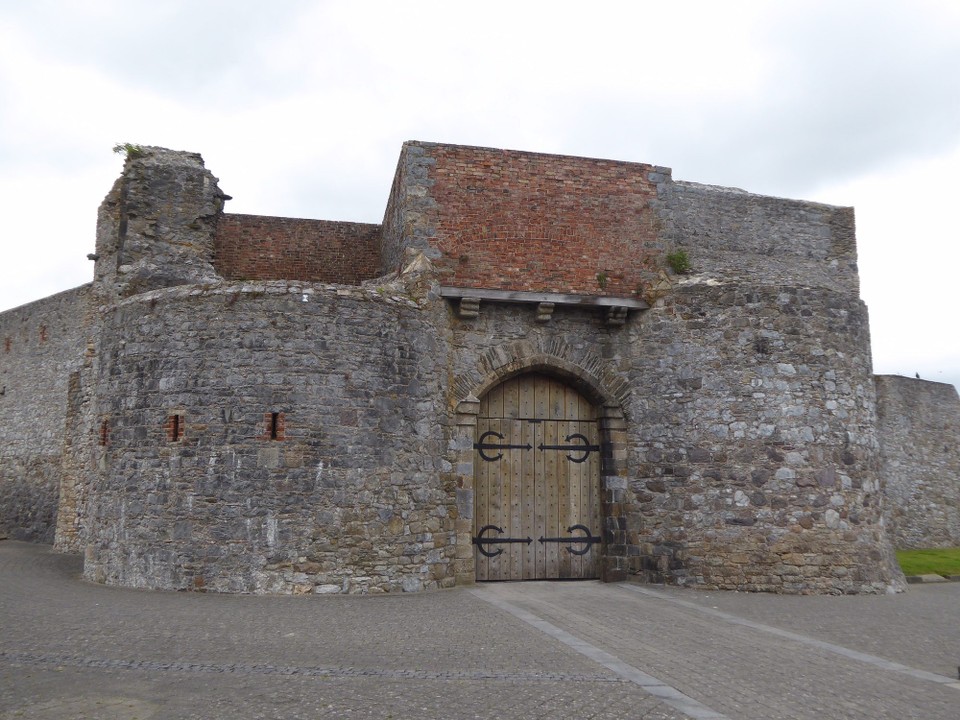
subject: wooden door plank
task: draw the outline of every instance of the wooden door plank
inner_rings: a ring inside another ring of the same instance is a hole
[[[565,529],[560,527],[559,506],[559,452],[555,450],[544,450],[542,454],[544,469],[545,499],[545,526],[544,535],[551,538],[562,537],[566,534]],[[545,555],[545,577],[550,578],[560,577],[559,562],[560,551],[562,546],[558,543],[547,543]],[[544,431],[544,444],[549,445],[559,445],[559,422],[554,420],[543,421]]]
[[[581,508],[581,501],[583,478],[582,463],[565,460],[569,490],[567,498],[566,514],[567,518],[565,523],[567,527],[577,524],[583,524]],[[565,416],[568,420],[565,437],[582,432],[579,420],[581,416],[580,393],[571,387],[567,387],[565,397]],[[582,569],[583,561],[582,556],[571,553],[566,553],[569,557],[569,577],[576,578],[582,577]],[[572,546],[579,550],[584,546]],[[572,457],[579,458],[579,454]]]
[[[499,481],[501,526],[504,530],[503,537],[513,538],[518,536],[512,520],[513,506],[514,468],[519,451],[515,449],[503,449],[498,471]],[[511,419],[516,417],[519,405],[518,398],[518,383],[516,378],[503,383],[503,396],[501,433],[503,437],[501,443],[505,445],[515,445],[514,433],[516,421]],[[499,557],[499,579],[504,580],[518,579],[512,572],[520,551],[518,544],[506,544],[501,546],[504,551]]]
[[[504,527],[502,509],[503,458],[487,463],[489,476],[488,511],[490,522],[506,531]],[[502,571],[507,545],[494,546],[494,550],[503,548],[504,552],[489,559],[491,580],[504,580]],[[503,421],[497,418],[490,420],[491,429],[502,435],[503,431]],[[505,533],[492,533],[497,537],[505,537]]]
[[[577,492],[572,495],[571,500],[572,504],[571,511],[576,513],[579,523],[588,527],[592,536],[594,530],[589,513],[589,509],[585,503],[585,491],[590,481],[588,470],[590,458],[596,453],[591,452],[584,463],[576,463],[577,483]],[[588,409],[583,396],[577,393],[576,399],[571,402],[570,413],[575,413],[577,419],[575,432],[587,438],[586,445],[593,445],[592,436],[590,432],[588,423],[584,422]],[[587,575],[590,559],[594,553],[594,546],[580,545],[579,550],[589,548],[586,553],[578,557],[577,570],[577,578],[583,578]]]
[[[480,456],[479,451],[474,450],[474,527],[473,536],[477,537],[481,528],[489,524],[487,498],[489,490],[489,462],[484,461]],[[490,580],[488,558],[478,551],[480,546],[476,545],[473,550],[476,560],[476,580],[481,581]],[[479,417],[476,430],[478,438],[490,429],[490,420]]]
[[[518,418],[520,380],[519,378],[512,378],[502,383],[500,387],[502,388],[502,418]]]
[[[597,452],[590,456],[589,467],[585,469],[590,479],[587,489],[589,497],[591,524],[594,529],[594,534],[603,538],[603,508],[600,473],[602,468],[601,454]],[[603,552],[603,545],[601,541],[593,546],[593,550],[590,554],[590,569],[586,577],[595,578],[600,577],[600,558]],[[600,445],[600,424],[594,421],[590,426],[594,445]]]
[[[535,395],[532,374],[518,377],[518,393],[519,415],[521,422],[521,444],[530,444],[534,449],[523,453],[520,467],[519,518],[519,526],[521,530],[521,537],[529,537],[534,540],[529,544],[521,546],[521,567],[520,578],[527,580],[536,578],[537,545],[535,500],[536,488],[536,425],[528,420],[535,417]]]
[[[579,491],[575,484],[576,476],[576,464],[567,459],[568,451],[554,451],[557,475],[556,480],[558,491],[558,528],[560,537],[564,537],[570,534],[568,528],[577,522],[576,517],[572,512],[572,494]],[[574,569],[577,565],[577,556],[568,550],[576,546],[558,545],[559,578],[568,578],[575,577]],[[576,431],[570,427],[576,424],[569,421],[557,421],[557,428],[558,444],[567,444],[566,438]]]
[[[536,436],[535,451],[536,455],[535,466],[535,534],[531,536],[537,541],[541,536],[548,536],[548,477],[542,451],[538,449],[539,444],[546,442],[545,426],[546,422],[542,419],[548,417],[549,391],[549,381],[545,376],[535,375],[532,379],[534,387],[534,395],[535,417],[542,420],[536,424]],[[547,573],[548,546],[540,542],[536,542],[536,578],[543,578],[550,577]]]
[[[504,527],[509,537],[517,538],[523,537],[520,516],[522,485],[522,466],[523,450],[514,448],[505,452],[504,463],[501,470],[504,481],[503,489],[504,507]],[[509,544],[505,555],[509,554],[509,561],[503,569],[505,575],[504,579],[515,580],[522,579],[522,559],[524,546],[520,544]],[[504,421],[505,443],[513,445],[522,444],[522,421],[510,419]]]

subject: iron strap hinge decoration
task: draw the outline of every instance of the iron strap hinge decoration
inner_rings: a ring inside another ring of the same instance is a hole
[[[528,443],[523,445],[515,444],[503,444],[488,442],[484,441],[489,437],[495,437],[502,441],[505,436],[495,431],[487,431],[481,435],[478,442],[474,443],[473,447],[478,450],[482,459],[486,461],[494,461],[499,460],[503,455],[501,451],[495,456],[488,456],[483,450],[492,450],[519,449],[530,450],[533,446]]]
[[[584,555],[589,551],[592,544],[601,542],[600,536],[592,536],[588,527],[582,524],[576,524],[568,528],[567,531],[572,533],[576,529],[582,531],[586,534],[582,536],[547,538],[541,536],[538,541],[541,543],[561,543],[568,544],[567,551],[572,554],[580,556]],[[574,544],[583,544],[586,546],[578,550],[568,546]]]
[[[575,458],[570,454],[566,455],[567,460],[577,463],[583,463],[588,459],[590,452],[600,450],[600,445],[590,445],[587,437],[579,433],[574,433],[563,438],[568,443],[575,439],[581,440],[583,445],[546,445],[542,443],[538,446],[538,450],[569,450],[575,453],[583,453],[582,458]]]
[[[509,538],[483,537],[488,530],[494,530],[498,533],[502,534],[504,532],[503,528],[493,525],[486,525],[479,530],[476,537],[472,538],[471,542],[477,546],[479,552],[487,557],[495,557],[499,555],[503,552],[503,548],[499,548],[494,552],[487,550],[483,545],[492,545],[518,543],[528,544],[533,541],[531,537],[521,538]]]
[[[582,444],[550,445],[540,443],[536,448],[541,451],[550,450],[565,450],[572,452],[565,457],[573,463],[582,463],[587,460],[591,452],[600,451],[600,446],[595,444],[591,445],[587,437],[580,433],[575,433],[563,438],[568,444],[575,440],[583,442]],[[484,461],[493,462],[499,460],[503,457],[503,453],[499,452],[495,455],[488,455],[485,450],[495,450],[499,451],[511,449],[530,450],[534,448],[530,443],[522,444],[507,444],[487,441],[490,437],[503,441],[506,437],[502,434],[491,430],[483,433],[473,447],[479,451],[480,456]],[[583,453],[582,457],[575,457],[573,455]]]

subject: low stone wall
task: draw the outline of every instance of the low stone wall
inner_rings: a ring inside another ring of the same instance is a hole
[[[875,378],[877,390],[879,427],[890,531],[897,548],[960,547],[960,399],[953,385],[891,375],[882,375]]]
[[[54,538],[61,470],[69,376],[82,365],[89,333],[87,310],[91,287],[83,286],[0,314],[0,410],[4,418],[3,431],[0,435],[0,530],[14,539],[51,542]]]

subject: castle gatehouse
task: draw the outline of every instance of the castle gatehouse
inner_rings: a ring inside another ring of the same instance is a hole
[[[16,538],[52,541],[62,550],[82,552],[87,579],[131,587],[265,593],[418,591],[480,581],[595,578],[775,592],[882,592],[903,587],[889,529],[877,386],[872,375],[867,311],[859,297],[853,210],[674,180],[667,167],[410,141],[404,144],[382,225],[225,214],[225,195],[199,155],[131,145],[123,173],[99,209],[93,283],[0,315],[5,344],[0,525]]]

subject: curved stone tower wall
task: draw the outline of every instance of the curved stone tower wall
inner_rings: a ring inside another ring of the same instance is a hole
[[[452,584],[454,511],[443,478],[444,431],[443,344],[427,314],[408,299],[371,288],[273,283],[235,283],[206,288],[186,287],[149,292],[120,303],[106,313],[102,339],[105,350],[99,378],[99,417],[109,438],[100,450],[100,471],[91,503],[84,576],[95,581],[141,587],[246,592],[366,592],[434,588]]]
[[[797,287],[761,287],[733,283],[715,286],[685,285],[631,329],[633,387],[643,390],[632,395],[628,417],[636,426],[630,487],[635,503],[629,522],[641,561],[632,569],[680,583],[727,589],[785,592],[879,592],[903,583],[883,527],[878,448],[874,427],[875,398],[871,381],[866,309],[856,296]]]
[[[695,274],[684,279],[639,325],[634,345],[643,358],[633,385],[645,389],[634,397],[633,412],[638,426],[637,471],[631,485],[638,506],[633,519],[645,567],[676,582],[729,589],[799,592],[878,592],[904,586],[884,525],[868,316],[859,294],[853,209],[753,195],[737,190],[680,182],[661,184],[659,210],[667,238],[690,253]]]

